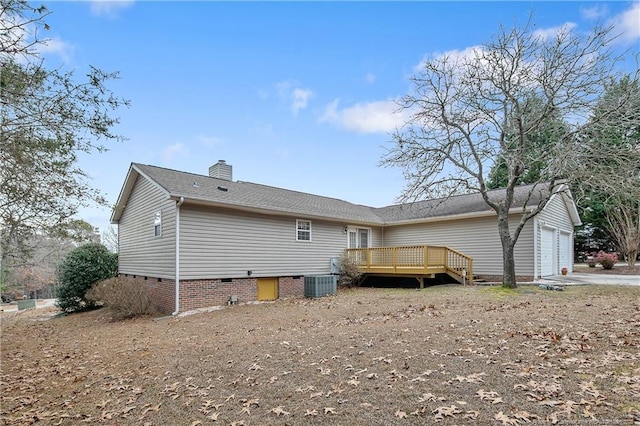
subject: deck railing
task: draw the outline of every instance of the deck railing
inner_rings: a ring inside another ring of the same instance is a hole
[[[473,275],[473,258],[445,246],[428,246],[405,246],[349,249],[345,249],[345,256],[352,262],[364,273],[418,275],[431,275],[437,273],[446,273],[463,283],[472,283]]]

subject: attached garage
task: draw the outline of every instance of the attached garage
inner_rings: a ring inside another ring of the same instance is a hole
[[[579,225],[580,222],[575,205],[570,197],[564,194],[557,194],[552,197],[543,210],[535,219],[534,227],[537,231],[537,247],[536,251],[537,265],[535,278],[561,274],[562,268],[567,268],[568,272],[573,272],[573,254],[574,226]]]
[[[560,231],[559,236],[559,269],[566,268],[571,271],[573,262],[573,253],[571,241],[572,239],[570,233],[564,231]]]
[[[540,232],[540,276],[548,276],[556,274],[555,257],[556,259],[555,240],[555,230],[550,228],[541,227]]]

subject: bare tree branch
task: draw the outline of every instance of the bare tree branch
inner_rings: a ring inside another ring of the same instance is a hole
[[[504,283],[508,286],[516,286],[513,249],[524,226],[543,209],[552,195],[564,187],[565,178],[575,176],[578,165],[583,168],[587,163],[579,149],[581,135],[624,105],[598,112],[594,107],[607,82],[616,77],[616,65],[622,56],[613,55],[611,28],[597,27],[589,34],[583,35],[572,32],[570,27],[564,27],[554,37],[546,38],[535,31],[535,25],[529,20],[523,27],[504,28],[489,42],[472,50],[470,55],[453,54],[434,57],[424,62],[419,72],[411,80],[414,90],[399,101],[399,106],[410,113],[410,119],[392,135],[394,143],[383,158],[380,164],[401,168],[408,183],[400,197],[401,201],[447,197],[458,193],[479,192],[488,206],[497,213],[504,258]],[[539,200],[534,209],[523,208],[520,222],[511,230],[508,219],[513,204],[515,189],[525,175],[533,186],[529,198]],[[487,173],[498,161],[502,162],[506,179],[504,198],[498,199],[490,197]]]

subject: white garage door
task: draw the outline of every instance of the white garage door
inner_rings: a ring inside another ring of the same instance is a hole
[[[564,232],[560,232],[559,247],[559,263],[560,261],[559,267],[562,268],[566,267],[570,271],[572,270],[571,265],[572,265],[572,261],[570,243],[570,234]]]
[[[553,229],[541,228],[541,255],[540,259],[541,263],[540,266],[541,276],[547,276],[555,274],[554,262],[554,237],[555,233]]]

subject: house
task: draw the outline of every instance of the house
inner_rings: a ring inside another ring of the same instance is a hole
[[[377,208],[354,204],[347,201],[232,179],[232,166],[221,160],[210,168],[206,176],[135,163],[131,165],[111,217],[111,222],[118,225],[119,249],[119,274],[132,277],[144,283],[161,309],[174,312],[201,307],[225,304],[231,296],[241,301],[264,300],[303,294],[305,275],[331,274],[332,262],[347,252],[362,265],[393,260],[394,272],[418,276],[432,276],[431,272],[446,272],[463,280],[468,272],[479,275],[502,275],[502,254],[495,213],[485,204],[479,194],[455,196],[445,200],[434,200]],[[572,267],[573,227],[581,223],[570,194],[567,189],[554,194],[541,213],[525,225],[515,249],[517,275],[535,278],[559,273],[561,267]],[[538,200],[533,187],[519,187],[511,221],[516,224],[522,205],[537,205]],[[449,263],[445,269],[427,270],[427,258],[435,257]],[[414,261],[407,259],[417,256],[422,263],[416,271]],[[415,252],[403,254],[395,251],[398,247]]]

